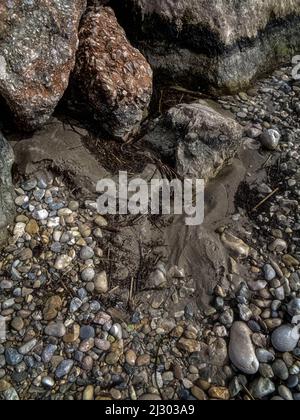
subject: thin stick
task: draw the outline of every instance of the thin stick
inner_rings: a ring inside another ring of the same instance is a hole
[[[242,384],[241,384],[244,390],[247,394],[248,396],[251,400],[255,401],[255,399],[248,389]]]
[[[257,206],[252,209],[252,211],[256,211],[257,210],[266,202],[278,192],[280,188],[276,188],[276,189],[261,201]]]

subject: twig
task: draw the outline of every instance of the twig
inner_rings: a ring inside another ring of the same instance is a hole
[[[247,393],[248,396],[251,400],[255,401],[255,399],[248,389],[242,384],[241,385],[246,393]]]
[[[279,187],[277,188],[260,202],[259,204],[252,209],[252,213],[254,211],[256,211],[266,202],[278,192],[280,188]]]

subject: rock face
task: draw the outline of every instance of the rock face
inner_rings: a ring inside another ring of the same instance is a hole
[[[124,140],[132,133],[142,120],[151,98],[152,90],[152,71],[146,60],[141,53],[130,45],[123,30],[119,25],[112,9],[107,7],[90,7],[84,17],[80,32],[80,43],[74,75],[76,81],[84,97],[95,114],[95,117],[101,121],[106,131],[116,137]]]
[[[144,138],[145,142],[151,145],[155,150],[159,151],[164,158],[175,162],[177,172],[181,175],[202,178],[206,181],[215,176],[227,160],[233,157],[240,143],[242,132],[241,128],[231,116],[218,109],[215,104],[212,105],[204,101],[190,104],[181,104],[171,109],[161,118],[156,123],[153,129]]]
[[[130,36],[145,53],[153,68],[160,71],[164,76],[195,86],[202,82],[207,83],[214,88],[230,90],[237,90],[245,87],[252,78],[273,67],[278,60],[291,56],[299,47],[300,41],[298,37],[300,25],[300,4],[298,0],[219,0],[215,1],[199,0],[126,0],[122,1],[114,0],[113,3],[122,23]]]
[[[241,322],[235,322],[231,328],[229,350],[229,356],[233,364],[240,370],[244,373],[250,375],[254,374],[258,371],[259,365],[252,342],[251,337],[251,332],[245,323]]]
[[[86,5],[86,0],[34,0],[30,1],[22,0],[16,0],[12,2],[6,1],[0,3],[0,93],[6,101],[21,127],[27,129],[34,129],[46,122],[68,86],[70,73],[74,67],[76,50],[78,45],[78,30],[79,22]]]
[[[0,248],[4,243],[6,239],[7,230],[6,232],[7,225],[13,221],[15,211],[13,195],[13,188],[11,174],[12,165],[14,161],[14,157],[13,152],[10,146],[0,132]]]

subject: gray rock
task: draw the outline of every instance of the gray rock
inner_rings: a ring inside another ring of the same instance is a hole
[[[266,280],[269,282],[276,278],[276,273],[272,266],[270,264],[266,264],[264,267],[264,271],[265,279]]]
[[[276,389],[274,384],[270,379],[266,378],[260,378],[254,382],[251,387],[251,390],[254,397],[260,399],[264,398],[274,393]]]
[[[95,329],[93,327],[89,326],[82,326],[80,329],[80,336],[81,340],[87,340],[95,337]]]
[[[293,298],[289,303],[287,307],[288,312],[292,317],[300,315],[300,298]]]
[[[86,0],[57,0],[53,2],[47,0],[42,2],[31,1],[3,2],[1,8],[0,47],[0,94],[6,101],[16,118],[23,128],[33,129],[45,123],[54,110],[68,85],[70,73],[74,67],[76,50],[78,41],[78,27],[81,16],[86,6]]]
[[[0,132],[0,247],[3,246],[7,238],[7,227],[13,220],[15,214],[14,195],[14,191],[12,181],[11,171],[14,160],[13,152],[9,144],[5,139]]]
[[[271,337],[272,343],[275,349],[280,352],[290,352],[294,350],[297,346],[298,342],[300,338],[299,329],[299,327],[295,327],[291,325],[282,325],[274,331]]]
[[[259,362],[262,363],[269,363],[274,361],[275,359],[275,355],[272,353],[264,349],[257,349],[256,352],[256,356]]]
[[[92,248],[87,246],[85,246],[81,249],[80,254],[80,258],[85,261],[86,260],[92,259],[94,256],[94,252]]]
[[[42,358],[43,362],[47,364],[48,363],[51,361],[57,349],[57,346],[55,345],[50,344],[46,346],[42,353]]]
[[[287,380],[289,376],[289,372],[287,367],[283,360],[278,359],[272,364],[272,368],[275,376],[284,381],[286,381]]]
[[[45,334],[49,336],[60,338],[64,336],[66,332],[66,329],[63,323],[61,322],[56,322],[58,323],[52,322],[54,323],[50,323],[45,329]]]
[[[16,349],[12,348],[8,348],[7,350],[6,348],[5,355],[6,361],[8,365],[15,366],[21,363],[23,359],[23,355],[20,354]]]
[[[244,373],[249,374],[254,374],[258,371],[259,367],[259,363],[256,357],[255,350],[251,340],[251,332],[247,325],[242,322],[235,322],[232,327],[230,332],[229,355],[231,362],[240,370]]]
[[[53,378],[46,376],[47,377],[43,377],[42,382],[42,384],[46,389],[53,388],[55,384],[55,382]]]
[[[241,1],[229,0],[210,1],[202,0],[128,0],[114,3],[122,24],[131,36],[137,46],[142,49],[154,70],[169,81],[195,87],[200,83],[207,88],[221,89],[227,91],[243,91],[253,78],[272,69],[284,56],[292,56],[295,51],[299,50],[299,21],[300,7],[298,2],[293,0],[245,0]]]
[[[122,328],[120,324],[114,324],[110,330],[109,333],[115,338],[119,340],[121,340],[123,335]]]
[[[18,394],[14,387],[12,387],[7,390],[6,389],[3,393],[4,400],[11,401],[19,401],[20,399]]]
[[[37,339],[33,339],[31,340],[20,347],[18,351],[19,351],[20,354],[25,355],[32,351],[37,344]]]
[[[204,101],[200,101],[192,104],[182,104],[170,109],[167,113],[156,122],[153,128],[144,138],[145,142],[159,152],[164,158],[172,160],[176,162],[176,172],[183,176],[190,176],[200,178],[206,181],[213,177],[220,171],[227,160],[234,156],[240,143],[242,134],[241,128],[234,119],[227,115],[219,108],[217,104],[213,105]]]
[[[291,392],[286,386],[282,385],[280,385],[278,389],[278,392],[281,397],[285,400],[291,401],[293,400],[293,396]]]
[[[260,137],[261,144],[262,144],[264,148],[271,151],[276,150],[279,144],[281,137],[280,133],[276,130],[272,129],[270,129],[263,132]]]
[[[60,363],[55,372],[56,377],[59,379],[61,379],[69,374],[74,364],[75,363],[71,360],[65,360]]]

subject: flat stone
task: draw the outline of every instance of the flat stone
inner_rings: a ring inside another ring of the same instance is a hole
[[[62,338],[65,334],[66,333],[66,329],[63,323],[61,322],[56,322],[58,323],[52,322],[54,323],[50,323],[45,329],[45,334],[52,337]]]
[[[71,360],[63,360],[56,369],[55,374],[58,379],[62,379],[63,378],[69,374],[74,364],[75,363]]]
[[[232,327],[230,333],[229,356],[233,364],[240,370],[244,373],[249,375],[254,374],[258,371],[259,363],[256,357],[255,350],[251,338],[251,332],[247,325],[242,322],[235,322]]]

